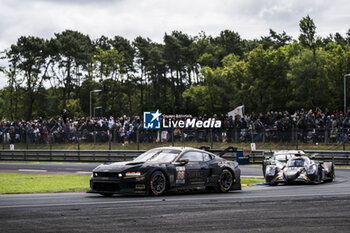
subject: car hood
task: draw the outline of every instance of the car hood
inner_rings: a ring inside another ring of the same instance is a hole
[[[140,169],[146,168],[152,166],[158,166],[162,165],[160,163],[148,162],[141,162],[127,161],[125,162],[119,162],[104,164],[102,164],[97,167],[92,171],[97,172],[120,172],[129,170]]]

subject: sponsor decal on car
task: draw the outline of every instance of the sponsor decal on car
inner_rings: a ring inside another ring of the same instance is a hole
[[[143,184],[136,184],[135,187],[135,189],[145,189],[145,185]]]
[[[176,167],[176,183],[179,184],[184,184],[185,182],[186,172],[185,174],[186,170],[185,167]]]

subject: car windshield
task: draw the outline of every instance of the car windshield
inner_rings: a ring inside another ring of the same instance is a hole
[[[289,160],[290,156],[289,154],[282,154],[284,155],[280,154],[282,155],[277,155],[275,156],[275,160],[282,163],[285,163],[287,160],[288,158]]]
[[[181,151],[180,150],[168,149],[152,149],[154,150],[150,150],[142,154],[135,159],[134,158],[134,162],[143,162],[147,161],[160,162],[172,162],[177,156]]]
[[[292,159],[287,162],[287,167],[303,167],[306,163],[307,162],[302,159]]]

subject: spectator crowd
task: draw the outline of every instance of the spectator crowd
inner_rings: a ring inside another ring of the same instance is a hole
[[[261,141],[268,142],[291,142],[295,140],[299,140],[303,142],[338,142],[347,141],[350,135],[350,110],[345,114],[341,111],[335,111],[323,110],[317,108],[314,110],[307,110],[301,109],[291,114],[288,111],[278,112],[271,111],[266,113],[238,115],[234,117],[226,115],[214,115],[212,117],[222,121],[222,127],[219,129],[199,129],[195,128],[179,129],[180,128],[171,129],[149,130],[143,129],[142,119],[138,116],[107,117],[79,118],[69,118],[66,111],[57,119],[52,118],[47,120],[40,118],[36,120],[26,121],[10,121],[2,120],[0,128],[0,139],[1,143],[15,143],[40,144],[77,142],[107,142],[109,141],[121,143],[144,142],[177,141],[188,141],[207,142],[211,141],[232,142],[257,142]],[[202,120],[208,119],[207,115],[194,118]]]

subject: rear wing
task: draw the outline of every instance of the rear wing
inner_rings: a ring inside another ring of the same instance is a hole
[[[220,157],[229,152],[233,153],[236,152],[237,152],[237,147],[230,146],[225,149],[212,149],[208,146],[203,146],[199,147],[199,149],[204,150],[209,152],[214,153]]]

